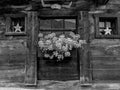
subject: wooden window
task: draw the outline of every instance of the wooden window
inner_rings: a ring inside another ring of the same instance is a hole
[[[4,34],[9,35],[25,35],[26,33],[26,16],[22,14],[8,14],[10,15],[6,15],[6,33]]]
[[[119,23],[119,19],[118,15],[111,15],[107,14],[101,15],[102,14],[98,15],[95,15],[95,19],[96,23],[95,21],[96,26],[95,31],[96,29],[95,33],[96,32],[95,36],[97,37],[95,38],[120,38],[120,33],[119,28],[120,30]]]
[[[39,27],[40,25],[40,30],[43,31],[48,31],[46,30],[55,31],[57,30],[58,31],[63,31],[61,30],[66,31],[72,31],[76,30],[77,26],[77,18],[74,16],[70,16],[72,17],[40,17],[39,20],[40,24]]]

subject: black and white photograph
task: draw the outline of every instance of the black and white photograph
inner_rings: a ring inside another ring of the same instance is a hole
[[[120,90],[120,0],[0,0],[0,90]]]

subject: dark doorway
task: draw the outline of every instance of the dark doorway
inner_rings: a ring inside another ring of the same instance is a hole
[[[77,50],[73,50],[72,52],[72,56],[71,57],[67,57],[65,58],[61,61],[56,61],[54,58],[53,60],[42,57],[39,57],[42,55],[38,55],[41,53],[38,53],[37,62],[37,72],[38,80],[58,80],[62,81],[69,80],[79,80],[79,61],[77,57]]]
[[[38,46],[37,64],[37,72],[38,80],[63,80],[61,81],[66,80],[79,80],[79,71],[80,73],[79,66],[80,68],[79,64],[79,60],[78,56],[77,49],[74,49],[70,52],[72,53],[70,57],[67,57],[65,58],[61,61],[57,61],[53,59],[51,60],[43,57],[43,55],[42,55],[40,50]],[[63,34],[70,32],[78,33],[77,32],[77,17],[75,16],[66,16],[64,17],[40,17],[39,20],[39,32],[41,32],[45,34],[52,32],[59,33],[65,33]]]

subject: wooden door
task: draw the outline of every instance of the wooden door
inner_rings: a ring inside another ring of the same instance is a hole
[[[71,55],[72,56],[64,58],[62,61],[56,61],[44,58],[41,53],[41,51],[38,46],[37,63],[37,72],[38,80],[61,80],[59,81],[64,80],[79,80],[79,60],[78,56],[77,49],[72,50]],[[76,28],[77,22],[75,21],[77,21],[76,17],[58,17],[60,18],[54,17],[50,17],[46,19],[47,18],[41,17],[43,18],[39,18],[39,23],[40,21],[39,25],[40,25],[39,31],[46,34],[47,33],[53,32],[56,33],[65,33],[69,32],[73,30],[75,33],[77,29]]]

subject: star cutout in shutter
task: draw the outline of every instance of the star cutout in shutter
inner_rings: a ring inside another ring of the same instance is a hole
[[[23,32],[21,30],[22,26],[18,25],[20,24],[18,22],[16,26],[14,26],[15,30],[15,32]]]
[[[105,35],[111,35],[111,31],[113,30],[109,29],[109,27],[106,27],[106,29],[104,29],[105,33]]]

